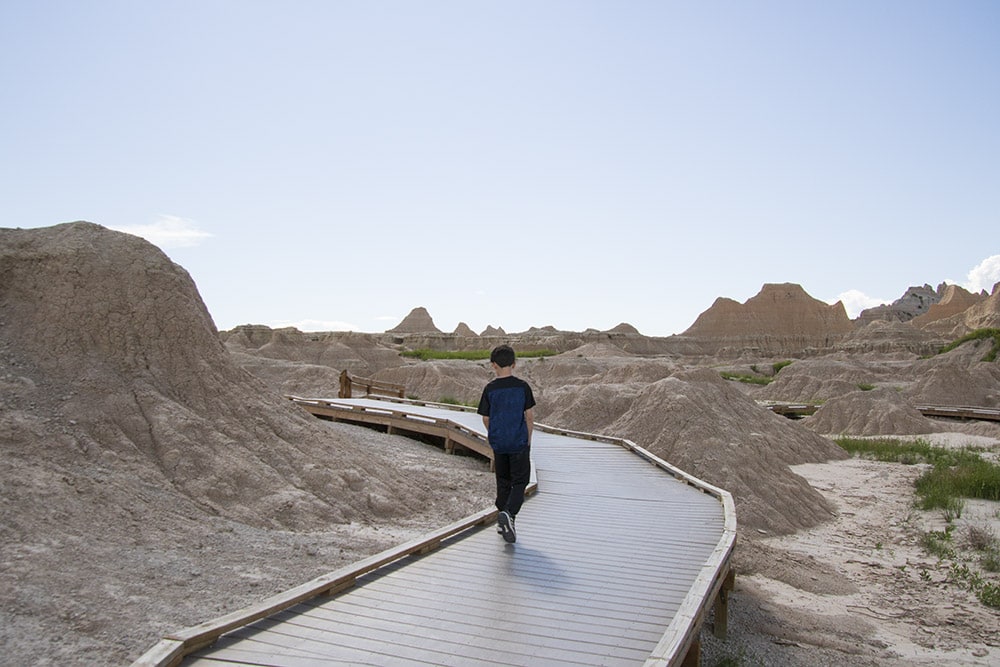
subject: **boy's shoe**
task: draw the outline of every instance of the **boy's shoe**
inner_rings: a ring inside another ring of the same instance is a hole
[[[516,540],[515,524],[514,519],[507,511],[501,511],[498,516],[498,531],[506,542],[511,543],[515,542]]]

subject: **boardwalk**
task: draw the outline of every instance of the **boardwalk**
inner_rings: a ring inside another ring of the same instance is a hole
[[[518,518],[518,542],[508,545],[496,533],[492,522],[459,532],[428,553],[403,558],[358,577],[353,586],[333,596],[316,596],[232,631],[183,660],[184,666],[257,665],[297,667],[323,665],[607,665],[678,664],[694,641],[704,612],[727,573],[735,527],[728,496],[707,493],[621,446],[575,434],[538,430],[533,439],[533,458],[538,487]],[[472,413],[419,405],[391,404],[418,419],[445,419],[468,429],[482,431],[481,418]],[[376,410],[387,403],[370,399],[336,400],[342,406]]]

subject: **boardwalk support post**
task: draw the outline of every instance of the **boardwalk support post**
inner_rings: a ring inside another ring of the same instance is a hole
[[[713,633],[715,637],[725,640],[727,636],[728,628],[728,604],[729,592],[734,588],[735,582],[735,569],[730,567],[725,577],[717,597],[714,609],[714,624]]]
[[[680,667],[699,667],[700,663],[700,640],[695,637],[688,650]]]

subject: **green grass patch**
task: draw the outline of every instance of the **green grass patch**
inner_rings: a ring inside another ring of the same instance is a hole
[[[981,360],[985,362],[991,362],[996,361],[998,353],[1000,353],[1000,329],[996,328],[985,328],[978,329],[964,336],[941,348],[937,353],[942,354],[950,351],[969,341],[993,339],[993,346]]]
[[[773,378],[764,376],[737,373],[726,371],[721,371],[720,374],[724,379],[734,381],[764,386],[773,381]]]
[[[437,402],[443,404],[448,405],[452,405],[464,407],[477,407],[479,403],[471,403],[460,401],[459,399],[449,396],[445,396],[440,398]]]
[[[886,462],[944,464],[951,466],[983,461],[977,451],[970,448],[954,449],[932,446],[928,441],[920,439],[909,441],[892,438],[855,438],[846,436],[835,439],[836,444],[851,454],[868,459]]]
[[[793,363],[791,360],[776,362],[771,366],[771,374],[767,375],[755,364],[750,365],[750,369],[753,373],[739,373],[731,371],[720,371],[720,375],[727,380],[736,381],[744,383],[765,386],[769,384],[774,380],[774,376],[783,368]]]
[[[978,451],[971,448],[951,449],[932,446],[925,440],[905,441],[890,438],[868,439],[843,437],[836,440],[837,444],[847,451],[859,457],[881,461],[909,464],[922,463],[929,464],[933,467],[916,480],[915,487],[922,509],[943,509],[949,519],[961,516],[964,505],[962,498],[975,498],[996,501],[1000,500],[1000,465],[983,459]]]
[[[916,490],[919,495],[930,498],[944,498],[954,496],[1000,501],[1000,466],[977,457],[973,460],[964,460],[955,466],[938,463],[916,481]]]
[[[788,366],[794,362],[791,360],[785,360],[783,361],[775,362],[772,366],[773,374],[776,375],[779,371]]]
[[[448,360],[453,359],[477,361],[490,359],[491,350],[460,350],[456,351],[421,349],[403,351],[400,356],[411,358],[417,358],[424,361],[433,359],[437,360],[441,359]],[[558,352],[548,349],[517,352],[517,358],[541,358],[555,356]]]

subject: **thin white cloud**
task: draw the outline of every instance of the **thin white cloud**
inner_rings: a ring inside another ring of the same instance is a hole
[[[968,273],[966,282],[961,286],[973,293],[977,293],[983,290],[990,292],[995,284],[1000,282],[1000,255],[993,255],[983,260]]]
[[[110,227],[112,229],[141,237],[162,249],[188,247],[194,247],[213,235],[198,228],[196,222],[192,220],[175,216],[162,215],[151,224],[141,225]]]
[[[842,301],[848,316],[852,319],[856,318],[862,310],[885,304],[891,302],[886,300],[869,296],[858,290],[851,289],[840,294],[834,299],[828,303],[836,303],[836,301]]]

